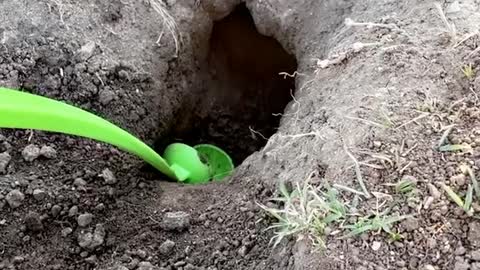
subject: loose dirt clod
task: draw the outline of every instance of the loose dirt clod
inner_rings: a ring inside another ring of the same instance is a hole
[[[40,150],[40,155],[45,157],[46,158],[52,159],[57,157],[57,152],[53,147],[49,146],[42,146]]]
[[[87,230],[83,230],[79,232],[77,239],[79,246],[86,249],[93,250],[103,244],[106,235],[106,231],[103,225],[101,224],[97,224],[93,233],[91,231]]]
[[[173,250],[175,246],[175,242],[174,242],[170,240],[167,240],[161,244],[159,248],[159,252],[163,255],[167,255],[171,253]]]
[[[34,199],[38,201],[43,201],[46,197],[47,195],[45,191],[41,189],[35,189],[32,194],[33,194]]]
[[[107,168],[106,168],[102,171],[101,176],[105,181],[106,184],[111,185],[115,184],[117,181],[116,177],[115,176],[111,170]]]
[[[20,190],[16,189],[14,189],[7,194],[5,198],[7,202],[11,208],[18,208],[23,202],[25,198],[25,196]]]
[[[93,214],[88,213],[84,213],[84,214],[79,215],[77,219],[77,222],[80,227],[86,227],[92,223],[94,217]]]
[[[24,149],[23,148],[22,155],[25,161],[30,162],[31,162],[36,159],[40,156],[40,148],[36,145],[32,144],[28,144]]]
[[[185,212],[179,211],[177,212],[171,212],[165,213],[165,214],[162,221],[161,226],[164,230],[171,231],[182,231],[188,229],[190,226],[190,214]]]
[[[147,262],[143,261],[145,262],[140,262],[137,269],[140,270],[158,270],[158,267],[157,267],[153,265],[149,262]]]
[[[36,212],[31,211],[31,212],[28,213],[25,218],[25,223],[27,230],[29,230],[33,232],[39,232],[43,230],[43,226],[40,215]]]
[[[6,153],[0,153],[0,174],[5,174],[6,172],[7,167],[11,159],[11,158],[10,154],[5,152]]]

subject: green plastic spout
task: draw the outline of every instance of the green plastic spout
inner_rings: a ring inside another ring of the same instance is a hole
[[[74,135],[89,138],[111,144],[139,157],[172,179],[180,181],[191,180],[195,182],[208,181],[210,177],[208,165],[203,164],[194,148],[184,144],[174,144],[166,148],[166,161],[151,148],[136,137],[106,120],[86,111],[64,103],[43,97],[23,92],[0,87],[0,128],[33,129]]]

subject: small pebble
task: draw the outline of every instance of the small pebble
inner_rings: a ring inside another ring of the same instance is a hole
[[[477,249],[477,250],[472,251],[470,254],[472,260],[476,261],[480,261],[480,250]]]
[[[105,181],[105,183],[111,185],[111,184],[115,184],[117,181],[116,177],[110,169],[107,168],[103,170],[101,176]]]
[[[0,153],[0,174],[5,174],[9,163],[10,163],[11,159],[11,155],[6,152],[4,153]]]
[[[77,178],[73,181],[73,185],[77,187],[81,187],[87,185],[87,182],[83,179],[81,178]]]
[[[25,261],[25,258],[22,256],[14,256],[12,262],[15,264],[19,264]]]
[[[102,224],[97,224],[95,229],[93,233],[83,230],[78,234],[77,240],[80,247],[92,250],[102,245],[104,242],[106,234],[106,230]]]
[[[41,189],[35,189],[33,192],[33,196],[35,200],[39,201],[43,201],[46,197],[46,192]]]
[[[44,158],[52,159],[57,157],[57,153],[55,149],[53,147],[49,146],[42,146],[42,148],[40,150],[40,155],[46,157]]]
[[[371,246],[371,247],[373,251],[377,251],[379,250],[381,246],[381,242],[377,241],[374,241]]]
[[[459,175],[452,176],[450,179],[451,182],[457,186],[460,187],[464,185],[465,185],[466,180],[466,176],[463,174],[457,174]]]
[[[92,265],[97,263],[97,259],[96,255],[92,255],[90,256],[86,258],[85,257],[85,262],[90,263],[88,264],[92,264]]]
[[[159,252],[163,255],[167,255],[171,253],[173,250],[175,246],[175,242],[174,242],[170,240],[167,240],[161,244],[159,248]]]
[[[98,203],[100,204],[96,205],[95,210],[100,211],[106,210],[105,209],[105,205],[102,203]]]
[[[94,216],[92,214],[88,213],[86,213],[79,215],[79,217],[77,219],[78,225],[81,227],[85,227],[92,223],[93,219]]]
[[[80,253],[80,256],[83,258],[87,257],[89,254],[87,251],[84,251]]]
[[[57,217],[60,213],[62,209],[63,208],[59,205],[54,205],[51,209],[51,213],[53,217]]]
[[[37,212],[31,211],[26,215],[25,220],[26,229],[27,229],[33,232],[38,232],[43,230],[43,225],[40,216]]]
[[[17,208],[21,205],[25,198],[25,196],[20,190],[14,189],[7,194],[5,199],[11,208]]]
[[[79,210],[78,211],[78,206],[74,205],[76,206],[73,206],[70,208],[68,213],[69,217],[74,217],[78,214]]]
[[[138,264],[138,268],[136,269],[141,270],[156,270],[156,267],[149,262],[143,261]]]
[[[427,186],[430,194],[433,198],[438,199],[441,197],[441,193],[433,184],[429,183],[428,182]]]
[[[63,237],[67,237],[69,235],[73,232],[73,229],[69,227],[65,227],[67,228],[62,229],[61,234]]]
[[[25,161],[30,162],[36,159],[40,156],[40,149],[37,145],[31,144],[25,147],[22,152],[22,157],[23,157]]]
[[[172,231],[174,230],[181,231],[187,229],[190,225],[190,214],[187,213],[182,211],[177,211],[179,212],[169,212],[165,213],[161,226],[164,230]]]

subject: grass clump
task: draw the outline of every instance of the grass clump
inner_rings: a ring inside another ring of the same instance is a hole
[[[356,199],[365,194],[341,185],[335,185],[332,187],[328,184],[321,187],[312,185],[308,179],[301,184],[296,183],[292,191],[288,190],[285,184],[281,184],[279,190],[279,196],[271,200],[283,204],[278,207],[280,208],[268,207],[260,203],[259,206],[277,221],[266,230],[274,230],[274,236],[271,240],[276,247],[284,238],[295,237],[297,241],[308,238],[315,247],[324,249],[327,227],[332,231],[331,235],[338,234],[343,231],[346,233],[340,239],[357,236],[364,233],[384,231],[394,240],[399,240],[402,236],[395,232],[392,227],[396,223],[411,216],[408,215],[398,216],[388,215],[389,209],[381,213],[377,202],[377,210],[370,214],[363,216],[359,214],[354,202],[347,203],[339,198],[339,189],[354,193]],[[402,192],[411,193],[415,188],[414,184],[406,182],[400,187]],[[350,217],[357,216],[355,223],[346,224]]]
[[[359,218],[356,223],[350,225],[346,225],[343,227],[351,231],[341,238],[347,238],[360,235],[367,232],[371,231],[376,232],[384,231],[389,235],[391,239],[395,240],[399,240],[402,236],[396,232],[392,229],[393,225],[398,222],[410,217],[412,217],[408,215],[398,216],[389,216],[386,212],[382,213],[376,213],[372,215]]]
[[[469,64],[462,67],[462,71],[464,75],[467,79],[472,80],[475,76],[475,71],[472,65],[473,64]]]
[[[296,236],[298,241],[306,237],[310,239],[315,247],[324,247],[325,243],[324,239],[325,229],[331,224],[344,218],[347,212],[344,203],[339,200],[337,190],[333,188],[322,189],[314,186],[307,180],[302,185],[296,183],[294,189],[290,193],[283,182],[280,186],[280,196],[271,200],[284,204],[280,209],[272,208],[259,204],[260,207],[277,220],[273,225],[267,229],[275,229],[275,234],[271,241],[276,246],[284,239],[291,236]]]

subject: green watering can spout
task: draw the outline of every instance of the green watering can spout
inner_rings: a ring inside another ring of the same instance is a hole
[[[220,149],[214,146],[200,147],[191,147],[187,145],[178,143],[172,144],[165,149],[165,160],[151,148],[136,137],[106,120],[86,111],[64,103],[43,97],[23,92],[0,87],[0,128],[33,129],[74,135],[93,139],[111,144],[139,157],[170,178],[179,181],[191,183],[203,183],[212,179],[220,180],[217,175],[229,176],[233,170],[233,163],[230,157]],[[201,159],[202,155],[207,158],[206,165]],[[216,155],[211,154],[212,149],[216,149]],[[201,152],[206,150],[206,154]]]

